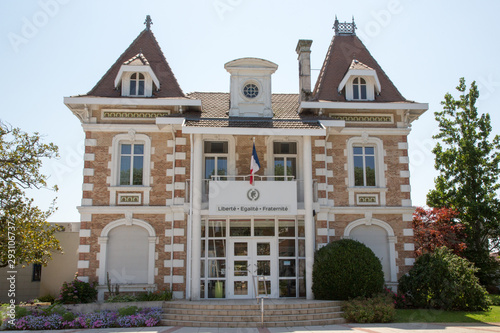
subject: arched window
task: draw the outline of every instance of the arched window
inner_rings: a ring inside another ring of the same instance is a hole
[[[358,77],[353,80],[353,99],[356,100],[366,100],[367,98],[367,87],[366,80],[360,77]]]
[[[372,250],[381,261],[386,282],[397,282],[396,253],[395,246],[397,239],[391,226],[386,222],[377,219],[367,218],[365,218],[354,221],[348,224],[344,231],[344,238],[354,239],[363,243]]]
[[[143,74],[141,73],[135,73],[131,75],[130,80],[130,96],[144,96],[145,94],[145,78]]]

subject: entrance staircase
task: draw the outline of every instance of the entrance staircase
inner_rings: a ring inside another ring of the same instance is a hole
[[[275,299],[264,299],[264,321],[262,326],[261,306],[257,299],[252,300],[221,300],[189,301],[183,300],[164,303],[161,325],[171,326],[237,328],[244,327],[273,327],[318,326],[340,324],[345,322],[341,310],[341,301],[323,301],[296,299],[291,300]]]

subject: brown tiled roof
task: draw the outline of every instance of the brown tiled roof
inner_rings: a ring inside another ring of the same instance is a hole
[[[200,99],[202,103],[202,114],[193,112],[185,113],[186,121],[185,126],[202,127],[233,127],[256,128],[281,128],[304,129],[317,129],[322,128],[318,121],[319,118],[305,115],[298,115],[299,99],[298,94],[272,94],[272,106],[274,118],[248,117],[229,117],[230,93],[206,92],[194,92],[186,95],[190,98],[195,99]]]
[[[188,98],[196,99],[200,99],[202,103],[202,118],[228,118],[228,116],[230,105],[230,97],[229,93],[209,92],[195,92],[187,94]],[[300,119],[298,112],[299,103],[298,100],[298,94],[272,94],[272,107],[274,115],[273,119]]]
[[[153,34],[150,30],[143,30],[139,35],[117,60],[88,94],[88,96],[109,97],[121,97],[121,90],[115,89],[114,84],[115,79],[122,64],[140,54],[148,61],[151,68],[157,77],[160,83],[160,91],[153,91],[152,98],[159,97],[185,97],[170,67]]]
[[[380,94],[375,96],[375,102],[399,102],[407,100],[401,94],[366,48],[358,37],[353,35],[339,35],[333,37],[313,92],[313,100],[337,101],[342,102],[346,101],[345,94],[338,93],[338,87],[350,67],[354,58],[371,69],[375,70],[379,79],[382,90]]]

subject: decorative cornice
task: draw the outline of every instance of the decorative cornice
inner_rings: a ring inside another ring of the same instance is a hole
[[[166,117],[170,115],[170,111],[158,112],[134,112],[114,111],[104,111],[103,114],[103,118],[136,118],[134,119],[141,118],[149,118]]]
[[[393,119],[392,115],[344,115],[330,114],[330,118],[334,119],[335,120],[342,120],[346,122],[365,122],[386,123],[393,123]]]

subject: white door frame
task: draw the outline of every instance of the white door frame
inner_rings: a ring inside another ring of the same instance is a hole
[[[276,237],[230,237],[228,240],[228,250],[226,254],[228,262],[226,264],[227,272],[226,279],[227,277],[226,295],[228,299],[242,299],[256,298],[255,289],[257,286],[258,282],[255,277],[257,273],[256,265],[258,260],[270,260],[270,264],[271,274],[267,278],[271,285],[271,293],[266,297],[275,298],[279,298],[278,265],[278,250]],[[242,261],[247,261],[249,266],[248,271],[246,276],[235,276],[235,267],[234,262],[239,260]],[[244,295],[235,295],[234,290],[234,281],[246,281],[248,286],[248,294]],[[248,247],[248,254],[244,256],[234,256],[234,243],[247,243]],[[270,243],[270,256],[257,256],[257,243]]]

